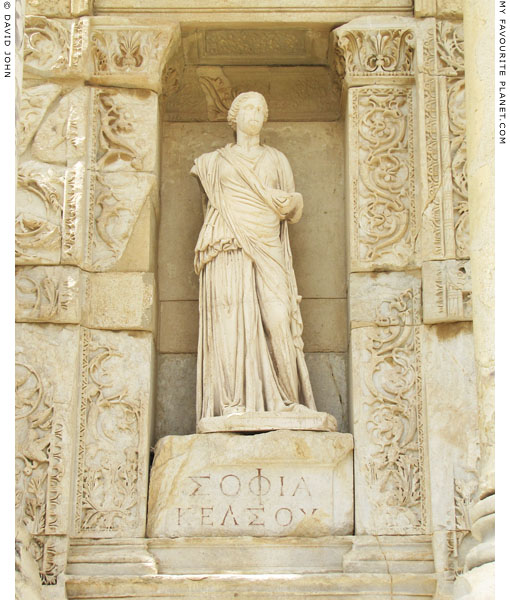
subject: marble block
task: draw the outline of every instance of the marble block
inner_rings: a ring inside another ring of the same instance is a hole
[[[229,433],[164,437],[157,443],[150,481],[147,536],[153,538],[169,537],[254,536],[284,536],[317,537],[328,535],[350,535],[353,531],[353,439],[351,434],[320,432],[275,431],[251,436]]]

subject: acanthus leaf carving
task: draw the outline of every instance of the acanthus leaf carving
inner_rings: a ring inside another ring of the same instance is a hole
[[[414,32],[410,29],[397,29],[371,30],[336,30],[337,42],[335,51],[337,59],[337,70],[340,76],[390,76],[408,76],[413,74],[414,68],[414,51],[415,39]]]

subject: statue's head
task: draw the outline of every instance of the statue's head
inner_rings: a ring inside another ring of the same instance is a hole
[[[230,126],[235,130],[238,128],[238,118],[241,111],[252,113],[249,120],[244,124],[245,119],[243,117],[243,126],[250,127],[250,121],[253,120],[251,124],[256,129],[255,121],[261,120],[256,133],[260,130],[264,122],[266,122],[268,117],[268,108],[267,103],[263,95],[257,92],[246,92],[238,95],[233,101],[228,113],[227,120]]]

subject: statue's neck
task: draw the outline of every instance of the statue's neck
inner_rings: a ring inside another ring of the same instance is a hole
[[[242,149],[248,151],[256,147],[260,146],[260,134],[252,135],[247,134],[237,129],[237,137],[236,144]]]

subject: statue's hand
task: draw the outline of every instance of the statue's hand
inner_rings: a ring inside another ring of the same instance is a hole
[[[272,196],[273,204],[276,210],[282,219],[288,220],[290,223],[294,223],[300,220],[303,208],[303,199],[301,194],[297,192],[286,192],[276,189]]]

